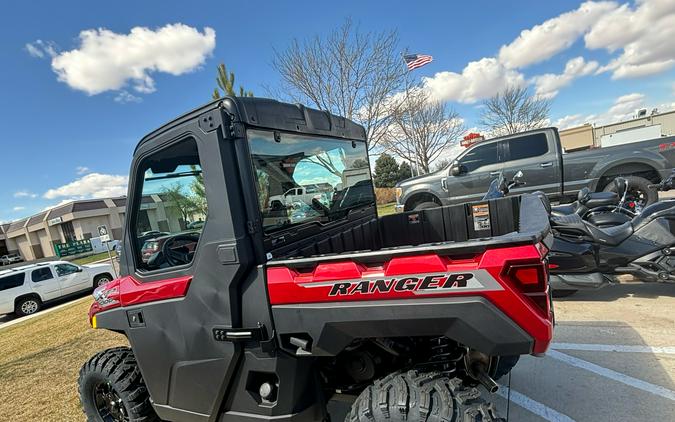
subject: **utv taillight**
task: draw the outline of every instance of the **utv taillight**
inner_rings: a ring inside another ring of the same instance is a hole
[[[506,274],[517,286],[522,293],[534,293],[546,291],[547,277],[543,262],[534,264],[510,265]]]
[[[513,264],[509,266],[505,273],[513,285],[518,290],[536,306],[546,318],[550,313],[550,299],[548,289],[548,273],[545,262],[538,262],[534,263]]]

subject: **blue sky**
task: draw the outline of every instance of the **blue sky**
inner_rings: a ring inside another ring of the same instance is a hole
[[[469,2],[342,1],[338,4],[322,2],[256,2],[254,7],[245,2],[68,2],[15,2],[3,4],[0,46],[0,111],[3,182],[0,191],[0,221],[17,219],[68,199],[123,193],[133,148],[143,135],[168,120],[210,99],[217,64],[222,61],[237,73],[237,80],[258,96],[266,96],[266,86],[276,87],[280,79],[270,64],[274,49],[284,49],[292,38],[324,34],[349,16],[365,30],[398,30],[402,48],[435,56],[433,63],[415,71],[415,75],[459,112],[468,127],[475,126],[481,98],[514,81],[553,98],[551,124],[566,125],[626,118],[638,106],[669,108],[674,101],[675,13],[672,0],[625,2],[532,1],[496,2],[478,0]],[[99,76],[83,80],[79,72],[84,64],[96,68],[97,62],[118,64],[118,69],[103,66]],[[111,45],[118,47],[133,38],[136,54],[116,54]],[[94,53],[85,47],[80,33],[92,29],[90,41],[99,47]],[[172,42],[182,42],[182,54],[171,56]],[[143,51],[144,39],[158,44]]]

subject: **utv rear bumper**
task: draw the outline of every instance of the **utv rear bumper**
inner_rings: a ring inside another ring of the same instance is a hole
[[[467,346],[490,355],[512,355],[531,354],[535,348],[535,340],[484,297],[458,297],[428,298],[410,300],[390,300],[274,305],[272,309],[276,331],[283,347],[300,354],[319,356],[335,356],[355,339],[385,337],[430,336],[445,336]],[[307,350],[297,350],[290,342],[291,336],[308,341]]]

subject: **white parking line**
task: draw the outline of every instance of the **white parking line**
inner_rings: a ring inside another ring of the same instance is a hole
[[[656,395],[675,401],[675,391],[620,373],[563,353],[553,350],[549,350],[545,356],[559,360],[570,365],[584,369],[605,377],[644,391]]]
[[[532,413],[552,422],[576,422],[572,418],[553,409],[539,402],[534,400],[527,396],[514,390],[512,387],[510,396],[511,402],[516,404]],[[500,386],[497,394],[508,400],[508,388],[504,386]]]
[[[639,353],[670,354],[675,354],[675,347],[668,346],[664,347],[637,346],[633,345],[616,345],[594,344],[562,343],[552,343],[550,346],[551,349],[560,350],[596,351],[607,352]]]

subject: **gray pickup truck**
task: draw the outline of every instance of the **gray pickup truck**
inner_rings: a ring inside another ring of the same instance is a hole
[[[650,184],[659,182],[669,175],[675,163],[675,136],[660,138],[623,145],[569,153],[563,153],[557,128],[544,128],[488,140],[469,147],[447,167],[439,171],[402,181],[396,187],[397,211],[406,211],[478,200],[484,195],[493,179],[501,172],[508,180],[518,171],[523,171],[525,186],[512,190],[514,194],[543,191],[554,201],[566,202],[575,198],[581,188],[588,187],[593,191],[612,190],[614,186],[612,182],[618,175],[628,179],[628,199],[638,207],[643,207],[657,200],[657,192],[649,188]]]

